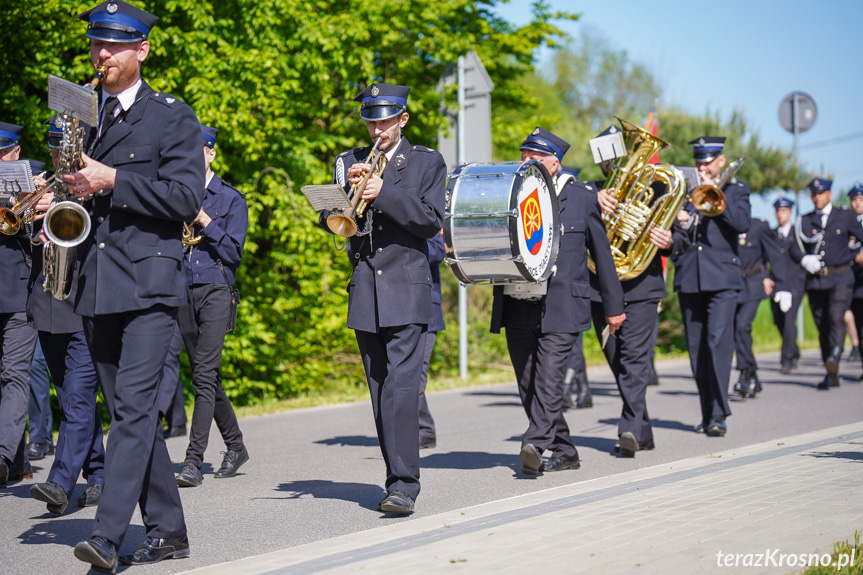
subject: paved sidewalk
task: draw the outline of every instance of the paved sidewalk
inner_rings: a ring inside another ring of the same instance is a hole
[[[397,523],[189,572],[204,575],[388,573],[601,573],[676,574],[709,573],[799,573],[803,567],[782,554],[830,553],[834,542],[852,537],[855,529],[863,529],[863,422],[659,465]],[[719,553],[741,555],[738,566],[717,565]],[[763,567],[745,566],[747,561],[758,561],[761,553]]]

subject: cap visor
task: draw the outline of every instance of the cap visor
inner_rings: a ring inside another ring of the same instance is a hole
[[[397,116],[404,112],[404,108],[393,106],[375,106],[373,107],[368,107],[361,110],[361,116],[364,120],[377,121],[389,119]]]

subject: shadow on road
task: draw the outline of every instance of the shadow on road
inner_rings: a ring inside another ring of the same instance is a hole
[[[436,453],[421,458],[421,468],[453,469],[485,469],[497,467],[506,467],[516,470],[521,470],[521,463],[517,453],[509,454],[500,454],[483,452],[463,451],[457,451],[446,453]]]
[[[324,445],[337,446],[362,446],[366,447],[379,446],[379,440],[375,437],[354,435],[352,436],[339,436],[317,441],[315,443]]]
[[[353,502],[367,509],[375,509],[378,502],[387,494],[379,485],[343,482],[337,482],[326,480],[299,480],[281,484],[275,489],[288,495],[284,497],[256,497],[252,499],[299,499],[305,496],[309,496],[319,499],[332,499]]]
[[[27,545],[42,545],[49,544],[73,547],[79,542],[89,538],[93,527],[93,519],[66,519],[64,515],[53,520],[36,523],[18,537],[21,543]],[[134,551],[145,537],[144,526],[132,524],[127,531],[121,553]]]

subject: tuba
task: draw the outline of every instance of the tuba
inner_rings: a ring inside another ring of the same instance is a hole
[[[77,247],[88,238],[91,228],[91,220],[87,211],[81,204],[82,200],[67,190],[63,184],[62,176],[76,172],[83,166],[82,157],[83,146],[86,132],[80,124],[79,119],[68,113],[62,113],[57,124],[63,133],[60,149],[60,159],[51,184],[56,189],[55,196],[60,201],[50,207],[45,216],[43,223],[43,230],[49,241],[43,248],[43,271],[45,278],[42,289],[61,301],[67,299],[70,294],[77,256]],[[89,90],[94,90],[107,71],[107,66],[99,65],[92,80],[83,87]]]
[[[357,218],[362,217],[367,207],[368,201],[360,200],[369,180],[372,175],[382,176],[387,164],[387,159],[383,151],[378,149],[381,139],[379,136],[364,163],[372,165],[371,171],[364,171],[360,182],[351,187],[348,198],[352,208],[343,213],[336,211],[327,216],[327,225],[332,232],[346,238],[356,235],[358,231]]]
[[[622,281],[637,277],[646,269],[656,255],[657,248],[650,238],[650,230],[654,227],[669,230],[686,198],[686,185],[684,176],[680,170],[668,164],[650,164],[649,160],[662,149],[673,146],[656,136],[630,123],[618,118],[623,129],[627,155],[614,162],[603,189],[613,189],[613,196],[618,202],[613,213],[605,216],[605,225],[618,277]],[[656,182],[664,184],[665,192],[655,190],[651,184]],[[589,257],[588,264],[591,271],[595,272],[595,263]]]

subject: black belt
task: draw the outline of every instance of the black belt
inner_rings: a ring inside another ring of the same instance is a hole
[[[740,271],[741,278],[746,278],[762,273],[764,269],[763,265],[759,265],[745,270]]]
[[[851,265],[849,264],[839,266],[824,266],[820,269],[814,275],[820,277],[826,277],[831,274],[838,273],[850,269]]]

